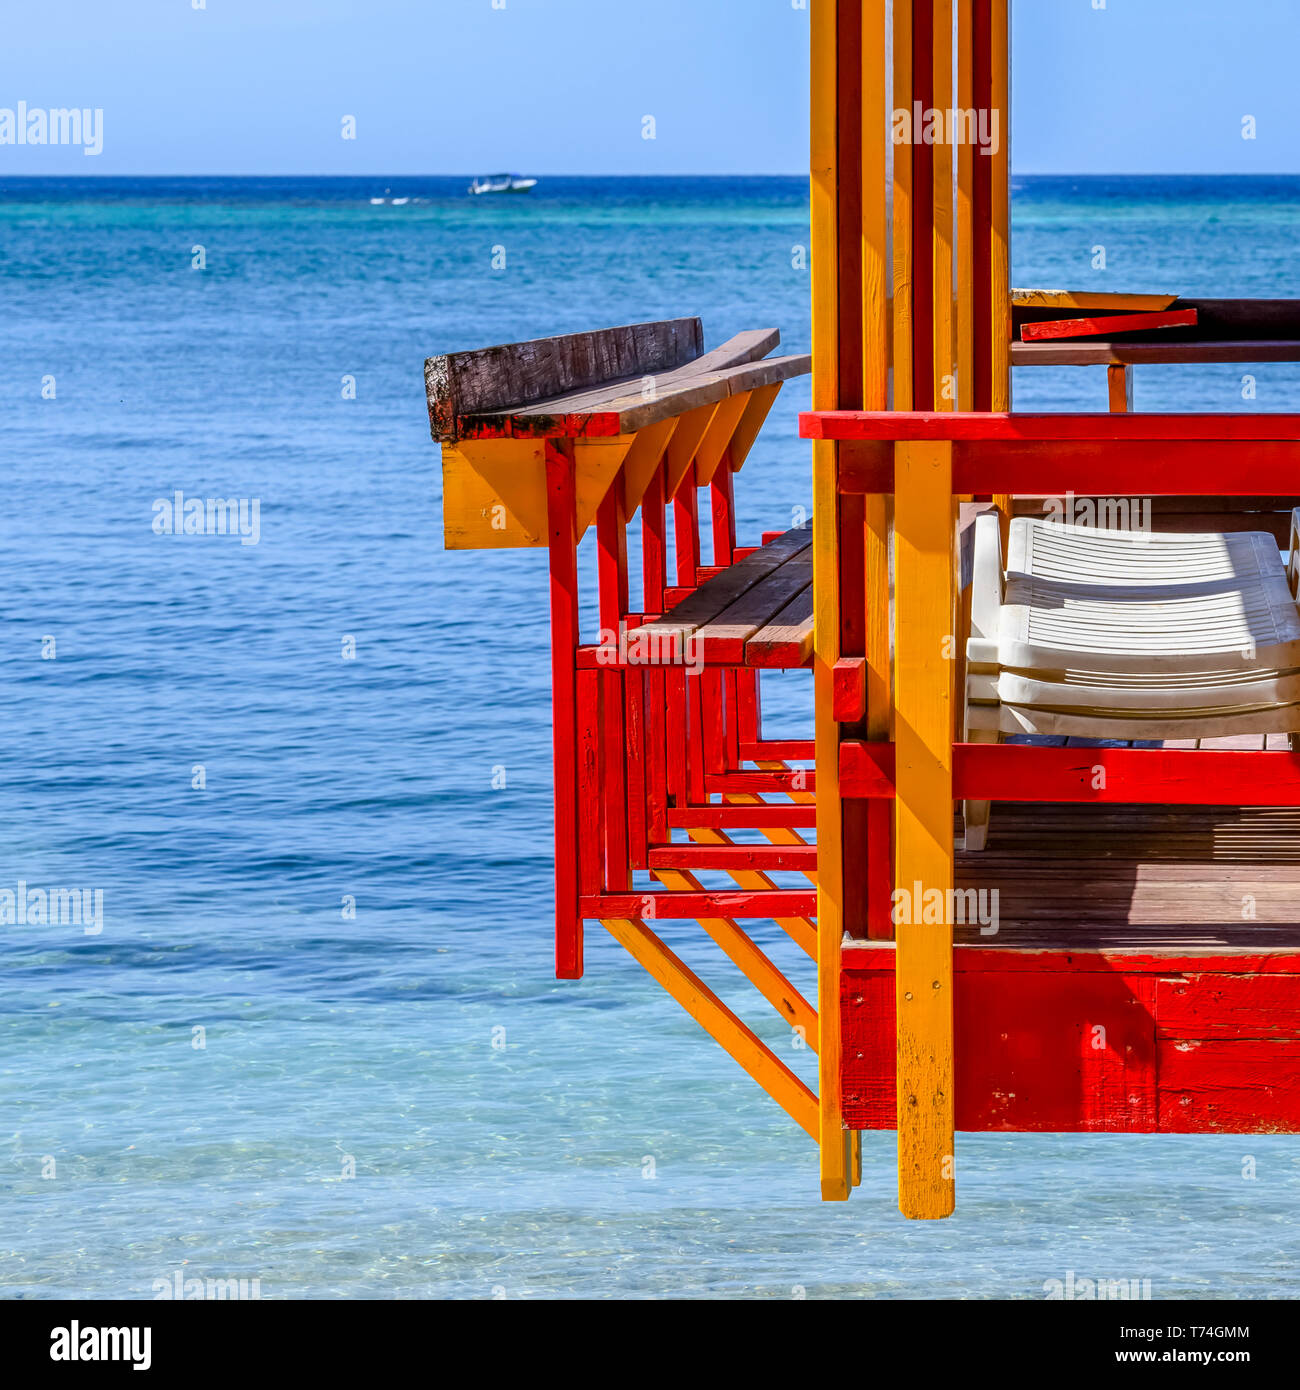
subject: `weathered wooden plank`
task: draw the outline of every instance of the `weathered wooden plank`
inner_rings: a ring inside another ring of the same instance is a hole
[[[664,374],[649,383],[642,377],[612,383],[595,396],[562,397],[500,410],[458,416],[458,427],[464,434],[517,437],[631,434],[663,419],[724,400],[728,396],[758,390],[810,372],[811,360],[807,355],[790,355],[705,373],[688,373],[675,380]]]
[[[425,375],[432,434],[437,441],[453,442],[459,437],[458,418],[583,390],[602,382],[670,371],[701,356],[703,344],[702,322],[697,317],[615,327],[435,356],[426,360]]]
[[[1111,292],[1028,289],[1011,289],[1011,305],[1017,308],[1096,310],[1154,312],[1169,309],[1180,297],[1176,295]]]
[[[1143,341],[1058,342],[1012,343],[1010,351],[1011,364],[1017,366],[1055,366],[1247,363],[1300,362],[1300,339],[1273,340],[1179,341],[1175,342]]]
[[[745,643],[745,662],[750,668],[789,669],[803,666],[812,656],[814,633],[814,603],[811,585],[799,593]]]
[[[780,341],[779,329],[764,329],[742,332],[723,344],[668,371],[632,376],[621,375],[598,381],[588,389],[561,393],[536,400],[513,402],[501,409],[500,414],[513,414],[516,407],[531,406],[533,411],[558,413],[582,413],[631,395],[641,396],[646,389],[666,390],[761,360]]]

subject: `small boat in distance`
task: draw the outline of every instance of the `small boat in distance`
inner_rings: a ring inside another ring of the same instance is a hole
[[[472,195],[499,193],[521,193],[530,191],[537,185],[537,178],[526,178],[512,174],[498,174],[481,178],[475,178],[468,191]]]

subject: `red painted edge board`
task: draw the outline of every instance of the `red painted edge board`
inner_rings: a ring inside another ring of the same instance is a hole
[[[959,947],[954,955],[958,980],[954,1003],[956,1128],[966,1132],[1293,1133],[1300,1129],[1300,958],[1295,952],[1248,956],[1230,952],[1208,957],[1106,953],[1106,969],[1080,968],[1090,954]],[[843,1114],[851,1129],[896,1128],[894,951],[845,949],[841,982]],[[1250,969],[1261,958],[1272,967],[1265,972]]]
[[[745,649],[745,664],[752,669],[772,669],[791,670],[807,668],[811,669],[812,655],[804,656],[802,641],[791,640],[772,643],[761,647],[747,642]]]
[[[1041,321],[1024,324],[1021,329],[1021,341],[1064,339],[1196,325],[1198,319],[1197,310],[1192,309],[1178,311],[1150,312]]]
[[[696,806],[669,810],[667,814],[669,826],[674,828],[741,829],[810,829],[816,826],[816,807],[809,804],[760,804],[716,805],[702,807]]]
[[[764,794],[799,792],[816,792],[816,775],[814,770],[801,768],[784,771],[741,771],[705,777],[705,788],[708,793],[729,794],[737,793]]]
[[[844,410],[801,413],[800,422],[801,437],[817,439],[890,441],[1036,441],[1097,441],[1194,439],[1204,441],[1300,441],[1300,414],[1184,414],[1088,413],[872,412]]]
[[[959,973],[988,972],[1053,972],[1114,974],[1117,969],[1132,973],[1180,974],[1216,973],[1253,975],[1264,973],[1300,974],[1300,953],[1291,947],[1272,951],[1207,947],[1198,952],[1114,947],[1069,949],[997,945],[992,940],[987,944],[957,943],[954,947],[954,969]],[[894,942],[845,943],[841,967],[845,974],[894,973]]]
[[[813,740],[766,740],[752,743],[742,741],[739,750],[741,759],[749,761],[786,760],[798,760],[812,761],[815,757],[815,745]]]
[[[1300,490],[1300,440],[1209,440],[1173,437],[1161,439],[1065,440],[955,440],[953,451],[953,493],[1055,496],[1068,493],[1117,497],[1291,495]],[[895,489],[892,445],[869,440],[841,443],[839,487],[842,494],[889,494]]]
[[[730,871],[779,870],[801,871],[816,869],[817,845],[683,844],[651,848],[648,859],[650,869],[678,869]]]
[[[797,917],[816,917],[816,890],[758,890],[751,892],[686,892],[614,894],[584,897],[580,900],[580,912],[583,919],[608,919],[654,921],[716,918],[721,916],[734,920]]]
[[[1261,806],[1300,806],[1300,754],[1283,751],[1039,747],[1030,745],[955,744],[953,751],[954,798],[998,801]],[[840,747],[841,794],[846,797],[889,798],[894,795],[894,745],[847,739]]]

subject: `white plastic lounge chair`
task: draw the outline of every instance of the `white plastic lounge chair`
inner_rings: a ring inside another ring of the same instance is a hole
[[[1195,739],[1240,734],[1290,733],[1295,748],[1300,730],[1300,512],[1293,511],[1290,558],[1284,569],[1274,536],[1265,533],[1161,534],[1079,527],[1026,518],[1012,520],[1007,569],[1003,573],[998,515],[989,512],[976,519],[964,735],[969,742],[996,742],[1005,735],[1036,734],[1124,740]],[[985,848],[989,802],[965,802],[966,849]]]

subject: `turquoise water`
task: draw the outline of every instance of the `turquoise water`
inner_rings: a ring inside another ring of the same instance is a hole
[[[948,1223],[909,1224],[895,1211],[892,1135],[866,1136],[863,1186],[846,1205],[819,1203],[813,1146],[598,927],[589,929],[585,980],[552,979],[549,719],[544,555],[442,552],[438,455],[427,434],[421,367],[429,353],[638,319],[701,314],[710,346],[742,328],[779,324],[790,350],[807,349],[806,196],[801,180],[547,180],[533,199],[469,201],[460,180],[0,181],[0,385],[7,501],[1,518],[0,889],[27,884],[102,889],[104,927],[0,925],[0,1287],[9,1296],[151,1297],[155,1279],[258,1277],[264,1297],[791,1296],[1041,1298],[1051,1278],[1151,1279],[1153,1297],[1293,1294],[1300,1146],[1293,1138],[960,1136],[959,1209]],[[1016,185],[1016,283],[1295,296],[1300,180],[1034,180]],[[795,433],[807,381],[789,388],[739,481],[739,530],[749,540],[809,503],[808,452]],[[1155,369],[1138,378],[1142,409],[1299,409],[1297,370],[1267,365],[1244,403],[1239,368]],[[260,500],[260,540],[154,535],[154,503],[175,493]],[[715,950],[684,925],[665,934],[794,1068],[812,1080],[812,1061]],[[1103,408],[1103,374],[1071,369],[1017,378],[1019,406]],[[807,683],[791,674],[768,681],[764,701],[777,731],[808,719]],[[811,992],[810,964],[772,932],[772,953]]]

